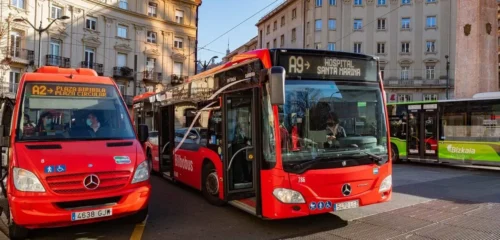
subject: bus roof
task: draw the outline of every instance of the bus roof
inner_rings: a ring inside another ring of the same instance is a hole
[[[36,72],[30,73],[25,73],[23,76],[23,80],[27,82],[76,82],[81,83],[100,84],[113,85],[114,81],[108,77],[97,76],[99,75],[93,69],[83,68],[71,69],[73,68],[62,68],[50,66],[41,66]]]
[[[145,100],[150,98],[148,97],[150,97],[156,94],[155,92],[147,92],[136,96],[133,98],[133,102],[139,102]]]

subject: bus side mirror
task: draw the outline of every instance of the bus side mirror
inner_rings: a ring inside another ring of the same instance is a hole
[[[143,143],[147,141],[149,137],[149,133],[148,126],[144,124],[140,124],[139,126],[138,135],[139,142]]]
[[[280,66],[274,66],[269,69],[270,94],[271,102],[272,105],[283,105],[285,102],[285,90],[284,86],[285,80],[285,72],[286,72],[284,68]]]

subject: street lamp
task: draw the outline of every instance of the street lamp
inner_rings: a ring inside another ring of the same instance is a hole
[[[208,67],[211,63],[213,61],[218,58],[218,56],[214,56],[208,61],[208,65],[206,61],[204,62],[206,63],[201,63],[201,61],[196,61],[198,62],[202,65],[203,69],[203,71],[205,71],[209,68]]]
[[[450,85],[449,70],[450,65],[449,56],[447,55],[445,55],[446,63],[446,99],[449,99],[449,89]]]
[[[58,18],[51,21],[47,27],[43,28],[42,27],[42,21],[40,21],[40,25],[39,28],[36,28],[31,22],[24,18],[18,18],[14,19],[14,22],[27,22],[39,35],[39,40],[38,38],[39,43],[38,50],[38,67],[42,66],[41,65],[41,41],[42,33],[49,29],[52,24],[58,20],[66,20],[71,18],[67,16],[62,16]]]

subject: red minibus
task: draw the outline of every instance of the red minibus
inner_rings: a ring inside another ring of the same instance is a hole
[[[228,62],[208,71],[193,76],[185,83],[169,87],[158,93],[135,98],[136,114],[144,118],[143,123],[154,124],[157,131],[145,146],[154,171],[169,179],[199,189],[210,203],[220,205],[227,203],[259,217],[267,219],[293,218],[338,211],[387,201],[391,199],[392,187],[392,170],[387,116],[385,106],[385,95],[378,71],[380,61],[375,57],[361,54],[303,49],[260,49],[237,55]]]
[[[66,69],[46,66],[40,68],[34,73],[24,73],[20,81],[15,103],[4,99],[0,111],[1,146],[6,150],[2,163],[2,179],[1,184],[3,196],[0,200],[3,217],[9,227],[10,239],[25,239],[29,229],[59,227],[108,220],[128,216],[133,222],[140,222],[146,219],[151,188],[149,180],[149,166],[141,144],[148,139],[148,126],[142,125],[136,135],[129,113],[116,85],[112,79],[98,76],[93,69]]]

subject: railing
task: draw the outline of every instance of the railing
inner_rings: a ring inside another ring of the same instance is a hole
[[[148,81],[157,82],[161,82],[162,80],[162,73],[160,72],[152,72],[144,71],[143,74],[143,80]]]
[[[387,87],[427,87],[446,87],[447,83],[447,79],[431,80],[417,80],[414,79],[410,80],[384,80],[384,86]],[[450,78],[450,86],[453,86],[453,82]]]
[[[17,59],[25,60],[29,65],[33,65],[34,63],[34,51],[26,49],[18,48],[16,48],[4,47],[2,52],[7,55],[11,58],[14,58],[13,61],[20,62],[15,60],[19,60]]]
[[[127,67],[114,67],[113,70],[113,76],[115,77],[128,78],[132,78],[133,76],[133,70]]]
[[[98,75],[102,76],[103,74],[103,64],[92,62],[82,61],[81,63],[81,67],[84,68],[89,68],[95,70],[98,74]]]
[[[70,59],[68,58],[63,57],[55,55],[46,55],[46,65],[49,66],[57,66],[63,68],[70,68]]]
[[[173,85],[180,84],[184,83],[187,78],[187,76],[172,74],[171,77],[171,84]]]

